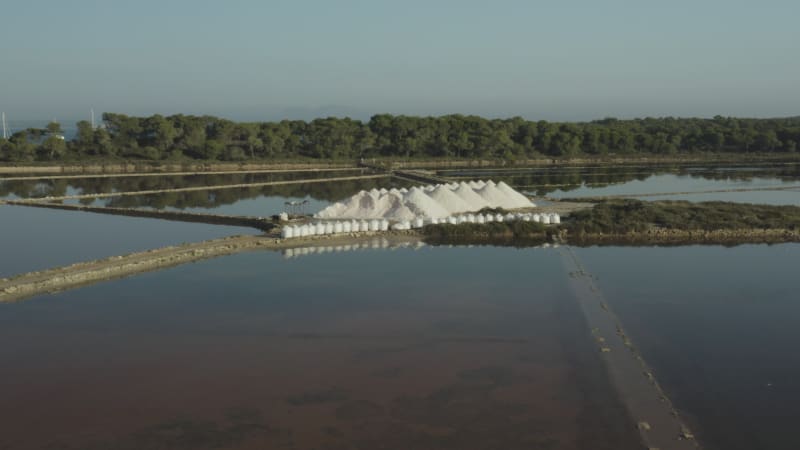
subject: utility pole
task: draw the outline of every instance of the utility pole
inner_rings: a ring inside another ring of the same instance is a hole
[[[91,124],[92,130],[96,129],[95,121],[95,117],[93,108],[90,109],[91,117]]]
[[[3,135],[3,139],[8,139],[7,125],[6,122],[6,116],[4,112],[2,112],[2,121]]]

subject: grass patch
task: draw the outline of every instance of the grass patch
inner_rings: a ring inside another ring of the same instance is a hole
[[[725,202],[709,202],[695,203],[684,201],[660,201],[650,202],[626,199],[603,201],[596,204],[594,208],[573,213],[561,227],[567,229],[571,235],[579,235],[600,233],[607,234],[621,234],[633,232],[643,232],[654,228],[693,231],[772,229],[800,230],[800,207],[790,206],[761,205]]]

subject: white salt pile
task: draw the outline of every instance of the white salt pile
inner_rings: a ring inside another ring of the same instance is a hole
[[[413,223],[417,219],[429,221],[437,220],[442,221],[455,214],[478,211],[484,208],[516,209],[536,206],[530,200],[503,182],[496,184],[491,181],[473,181],[440,185],[397,189],[373,189],[369,191],[362,191],[344,201],[333,204],[314,215],[321,219],[386,219],[395,222],[406,222]]]
[[[504,192],[492,184],[486,184],[482,187],[474,191],[488,204],[493,205],[498,205],[496,207],[507,209],[514,209],[519,207],[515,201]]]
[[[521,194],[512,188],[504,182],[501,182],[496,185],[497,189],[503,192],[515,202],[516,208],[528,207],[535,206],[527,197]]]
[[[479,210],[488,207],[492,207],[489,203],[476,193],[474,189],[467,183],[461,183],[458,188],[454,189],[453,192],[464,200],[468,204],[472,207],[469,211]]]
[[[416,217],[425,218],[442,218],[447,217],[450,213],[444,206],[434,199],[429,196],[425,191],[417,187],[412,187],[404,196],[404,202]]]
[[[397,201],[393,201],[392,207],[383,214],[382,217],[388,219],[396,221],[409,221],[414,220],[417,216],[407,205],[402,202],[402,199]]]
[[[451,214],[456,213],[477,210],[474,207],[465,201],[448,187],[444,185],[440,185],[430,192],[430,197],[441,205],[446,210]]]

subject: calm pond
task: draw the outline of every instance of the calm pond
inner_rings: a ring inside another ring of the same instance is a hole
[[[87,201],[68,200],[64,203],[77,204],[89,204],[96,206],[174,210],[202,213],[266,217],[284,212],[292,212],[313,213],[323,209],[332,203],[343,200],[362,190],[369,190],[373,188],[392,188],[411,187],[414,183],[394,178],[386,178],[307,183],[287,185],[181,192],[112,197]],[[303,203],[298,206],[287,206],[286,202]]]
[[[114,176],[71,178],[62,179],[36,178],[21,180],[5,180],[0,176],[0,198],[12,199],[17,198],[39,198],[49,196],[62,196],[114,192],[125,192],[211,186],[272,182],[311,179],[348,177],[373,174],[370,170],[360,169],[354,170],[274,172],[246,172],[226,174],[164,175],[140,176]]]
[[[800,355],[796,348],[800,338],[800,285],[797,281],[800,264],[800,244],[746,245],[731,248],[708,246],[662,248],[600,247],[575,249],[586,268],[598,278],[597,283],[636,344],[679,409],[684,411],[709,449],[751,449],[792,450],[800,448],[800,438],[795,425],[800,413]]]
[[[443,171],[442,175],[463,178],[490,178],[496,181],[503,180],[520,190],[537,195],[545,195],[555,198],[574,198],[600,196],[629,196],[646,200],[730,201],[756,203],[800,205],[800,165],[792,163],[782,165],[709,167],[697,166],[672,166],[557,168],[454,171]],[[763,191],[758,189],[798,187],[794,190]],[[726,190],[734,189],[740,192],[723,192],[703,193],[703,191]],[[636,197],[643,194],[648,196]]]
[[[556,249],[483,247],[427,248],[338,252],[328,249],[281,254],[267,251],[239,254],[0,306],[0,401],[0,449],[340,449],[516,449],[638,449],[636,432],[610,385]],[[769,246],[595,247],[574,249],[660,381],[707,449],[800,449],[793,422],[800,416],[800,357],[793,344],[800,341],[798,286],[799,244]],[[0,276],[149,248],[235,234],[254,234],[256,230],[6,206],[0,206]],[[308,200],[309,213],[364,189],[405,185],[395,180],[383,179],[105,199],[102,204],[265,216],[285,209],[284,202]],[[648,170],[635,175],[578,172],[586,186],[563,192],[563,196],[695,191],[722,188],[779,186],[798,183],[797,165],[775,168],[682,169],[665,173]],[[752,191],[743,193],[691,194],[690,200],[716,198],[798,205],[797,191]],[[609,185],[591,188],[604,175]]]
[[[0,205],[0,279],[12,275],[138,251],[142,251],[160,247],[241,234],[260,234],[259,229],[166,221],[157,219],[137,218],[6,205]]]
[[[499,248],[428,248],[332,253],[286,260],[280,253],[262,251],[220,258],[12,304],[0,304],[0,340],[14,344],[0,346],[0,421],[3,425],[0,448],[27,449],[414,449],[606,449],[637,448],[638,437],[614,393],[554,250]]]

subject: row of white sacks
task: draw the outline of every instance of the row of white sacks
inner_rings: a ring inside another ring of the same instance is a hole
[[[507,214],[465,214],[439,219],[429,219],[417,218],[412,221],[403,221],[392,224],[386,219],[358,220],[350,220],[319,222],[311,224],[284,226],[281,231],[281,238],[290,238],[358,232],[376,232],[392,230],[404,230],[417,229],[430,224],[453,224],[474,223],[481,224],[495,222],[530,221],[548,224],[560,224],[560,216],[555,213],[509,213]]]

